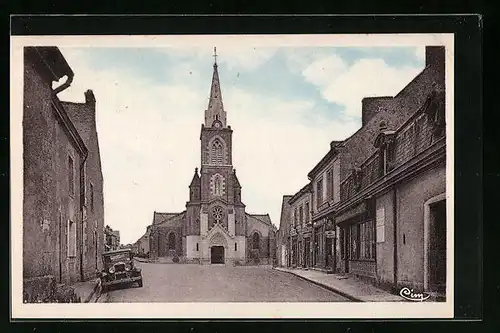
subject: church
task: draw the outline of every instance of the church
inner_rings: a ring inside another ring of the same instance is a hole
[[[186,263],[243,265],[254,264],[271,264],[274,255],[276,227],[272,224],[269,214],[250,214],[246,212],[246,207],[240,198],[242,189],[233,166],[232,155],[232,137],[233,131],[227,123],[227,115],[223,104],[216,57],[216,52],[215,56],[209,102],[204,114],[204,122],[201,127],[200,141],[201,145],[201,168],[195,168],[193,177],[189,187],[189,198],[184,211],[177,213],[154,212],[152,225],[148,227],[149,233],[150,258],[154,260],[161,258],[168,261]]]

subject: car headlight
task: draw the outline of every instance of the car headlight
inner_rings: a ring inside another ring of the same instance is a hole
[[[110,267],[109,270],[109,271],[112,275],[115,271],[115,268],[114,267]]]

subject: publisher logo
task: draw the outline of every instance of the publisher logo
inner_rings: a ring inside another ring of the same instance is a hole
[[[414,290],[406,287],[405,287],[400,290],[400,296],[410,301],[421,302],[426,300],[431,296],[428,294],[423,292],[421,293],[414,292]]]

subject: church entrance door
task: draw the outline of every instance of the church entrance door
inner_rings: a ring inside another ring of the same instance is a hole
[[[212,246],[211,249],[211,263],[214,264],[222,264],[225,262],[224,259],[224,247],[222,246]]]

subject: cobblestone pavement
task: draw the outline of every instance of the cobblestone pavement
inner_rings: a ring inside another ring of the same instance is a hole
[[[137,263],[142,269],[144,283],[142,288],[136,287],[126,288],[109,291],[107,296],[108,302],[261,302],[299,302],[303,301],[316,302],[327,302],[350,301],[335,293],[315,285],[285,272],[276,271],[265,267],[237,267],[220,265],[166,264]]]

